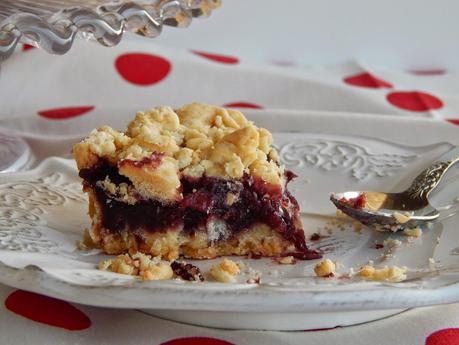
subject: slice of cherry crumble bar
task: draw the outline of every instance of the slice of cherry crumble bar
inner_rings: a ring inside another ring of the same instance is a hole
[[[300,218],[298,203],[285,187],[295,175],[280,166],[276,150],[272,146],[272,135],[265,129],[256,127],[238,111],[197,103],[174,110],[169,107],[159,107],[138,113],[125,132],[119,132],[107,126],[92,131],[89,136],[72,148],[83,183],[83,189],[89,196],[89,214],[93,222],[89,233],[93,243],[109,254],[135,253],[140,252],[172,260],[180,256],[202,259],[226,255],[258,255],[265,256],[292,255],[306,259],[320,258],[318,253],[307,248]]]

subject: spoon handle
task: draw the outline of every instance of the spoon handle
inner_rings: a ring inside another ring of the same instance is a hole
[[[431,166],[427,168],[418,175],[415,179],[412,184],[407,191],[410,197],[427,201],[427,198],[430,192],[435,189],[449,168],[459,161],[459,146],[449,151],[434,162]]]

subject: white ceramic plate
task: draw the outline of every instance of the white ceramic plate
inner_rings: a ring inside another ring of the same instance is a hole
[[[355,122],[354,130],[366,136],[357,136],[344,129],[345,134],[310,133],[305,128],[319,128],[335,121],[334,116],[323,116],[318,126],[315,117],[303,118],[301,125],[294,125],[299,119],[296,114],[284,115],[284,125],[299,129],[297,133],[275,133],[275,143],[286,166],[300,176],[290,187],[301,203],[306,234],[319,233],[326,236],[315,242],[309,241],[310,246],[324,251],[324,256],[342,262],[344,274],[351,268],[357,269],[372,259],[376,265],[408,266],[408,280],[400,283],[383,283],[363,281],[357,278],[345,279],[323,279],[314,277],[313,268],[316,261],[300,261],[295,265],[280,265],[269,259],[255,260],[239,259],[251,268],[262,273],[262,282],[258,285],[245,283],[252,273],[242,273],[234,285],[213,282],[193,283],[179,281],[141,282],[127,276],[97,270],[94,265],[105,257],[96,251],[84,252],[76,249],[76,242],[89,222],[86,212],[86,203],[73,162],[59,158],[50,158],[31,171],[0,175],[0,282],[13,286],[84,304],[109,307],[145,309],[156,315],[180,321],[215,327],[286,330],[331,327],[368,321],[396,313],[411,307],[459,301],[459,234],[457,230],[458,215],[424,229],[424,236],[411,242],[401,235],[376,233],[366,228],[357,233],[351,223],[344,223],[344,230],[330,224],[335,211],[328,200],[329,192],[351,189],[397,190],[406,186],[414,175],[456,144],[453,129],[437,122],[418,122],[417,138],[423,138],[422,131],[438,130],[450,142],[432,143],[435,138],[426,139],[413,146],[413,135],[407,135],[396,140],[380,140],[370,132],[385,135],[385,126],[377,126],[378,120],[362,120],[360,116],[348,117],[348,123]],[[439,206],[458,204],[459,178],[453,174],[448,180],[448,188],[440,188],[433,201]],[[390,235],[404,242],[391,258],[381,259],[386,249],[374,249],[374,242],[380,243]],[[279,120],[271,113],[265,113],[262,124],[268,128]],[[205,272],[215,260],[193,262]],[[398,129],[412,128],[414,122],[404,120],[398,123]],[[429,264],[429,258],[435,259],[435,265]]]

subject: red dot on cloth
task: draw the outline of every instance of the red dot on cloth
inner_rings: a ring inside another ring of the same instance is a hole
[[[235,57],[230,56],[220,55],[198,51],[196,51],[192,50],[192,53],[205,58],[212,61],[225,64],[237,64],[239,61],[239,59]]]
[[[81,311],[69,303],[64,301],[21,290],[17,290],[9,295],[5,301],[5,305],[7,309],[19,315],[31,320],[41,323],[62,328],[73,331],[88,329],[91,325],[91,320]]]
[[[443,104],[441,100],[434,96],[430,94],[424,92],[416,91],[399,91],[397,92],[393,92],[388,94],[386,98],[393,105],[397,107],[405,110],[414,111],[424,111],[438,109],[442,108]]]
[[[56,108],[38,111],[38,115],[48,119],[55,120],[60,120],[67,119],[79,116],[89,112],[94,109],[94,106],[78,106],[76,107],[68,107]]]
[[[263,107],[259,105],[253,103],[243,102],[235,102],[231,103],[227,103],[223,105],[223,107],[232,108],[244,108],[259,109],[263,109]]]
[[[459,125],[459,119],[447,119],[447,121],[455,125]]]
[[[36,47],[33,46],[28,44],[23,44],[22,47],[22,51],[27,51]]]
[[[171,65],[169,61],[162,57],[155,55],[144,53],[126,53],[117,57],[115,61],[115,67],[116,69],[123,79],[133,84],[141,86],[147,86],[155,84],[161,81],[170,73]]]
[[[350,85],[361,87],[372,88],[391,88],[394,86],[393,85],[383,80],[378,78],[367,72],[366,72],[350,76],[343,78],[344,82]]]
[[[431,334],[426,338],[425,345],[458,345],[459,343],[459,328],[445,328],[447,329],[442,329],[435,332]]]
[[[185,338],[181,338],[170,340],[159,345],[234,345],[234,344],[226,341],[214,338],[204,337],[189,337]]]
[[[442,75],[446,73],[446,70],[442,69],[432,69],[430,70],[410,70],[409,72],[413,74],[423,76]]]

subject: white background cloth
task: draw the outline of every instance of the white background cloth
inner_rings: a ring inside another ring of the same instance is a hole
[[[268,1],[264,0],[223,0],[223,6],[205,21],[196,21],[186,32],[169,29],[156,42],[174,47],[200,49],[222,53],[241,55],[259,60],[268,59],[274,61],[294,61],[309,65],[325,65],[341,63],[357,57],[367,62],[392,68],[407,69],[459,68],[459,44],[457,39],[459,2],[452,0],[423,1],[415,0],[392,0],[376,1],[356,0],[338,1],[326,0],[322,1],[308,0]]]
[[[459,81],[456,74],[448,71],[410,72],[402,70],[376,68],[362,63],[346,63],[327,68],[308,69],[298,66],[279,66],[268,62],[262,63],[243,56],[205,56],[184,49],[168,48],[151,41],[126,41],[117,47],[108,49],[81,41],[69,54],[61,57],[53,57],[35,49],[20,50],[1,66],[0,82],[1,124],[16,129],[29,136],[39,133],[54,135],[83,134],[96,125],[111,123],[121,127],[115,115],[162,104],[177,106],[192,101],[203,101],[220,105],[232,104],[237,107],[322,110],[341,112],[344,118],[347,112],[379,115],[430,117],[442,121],[448,120],[453,127],[459,118]],[[412,310],[390,318],[366,324],[329,330],[305,332],[262,332],[217,330],[180,324],[155,318],[134,310],[114,310],[77,305],[81,318],[78,330],[70,331],[67,323],[57,327],[52,312],[57,310],[65,314],[72,309],[70,304],[56,302],[48,298],[19,292],[0,285],[0,300],[6,301],[0,306],[0,344],[161,344],[174,340],[167,345],[196,344],[225,345],[225,341],[235,345],[256,344],[415,344],[439,345],[459,343],[459,305],[440,306]],[[206,337],[211,339],[196,339],[185,342],[178,340],[186,337]]]

